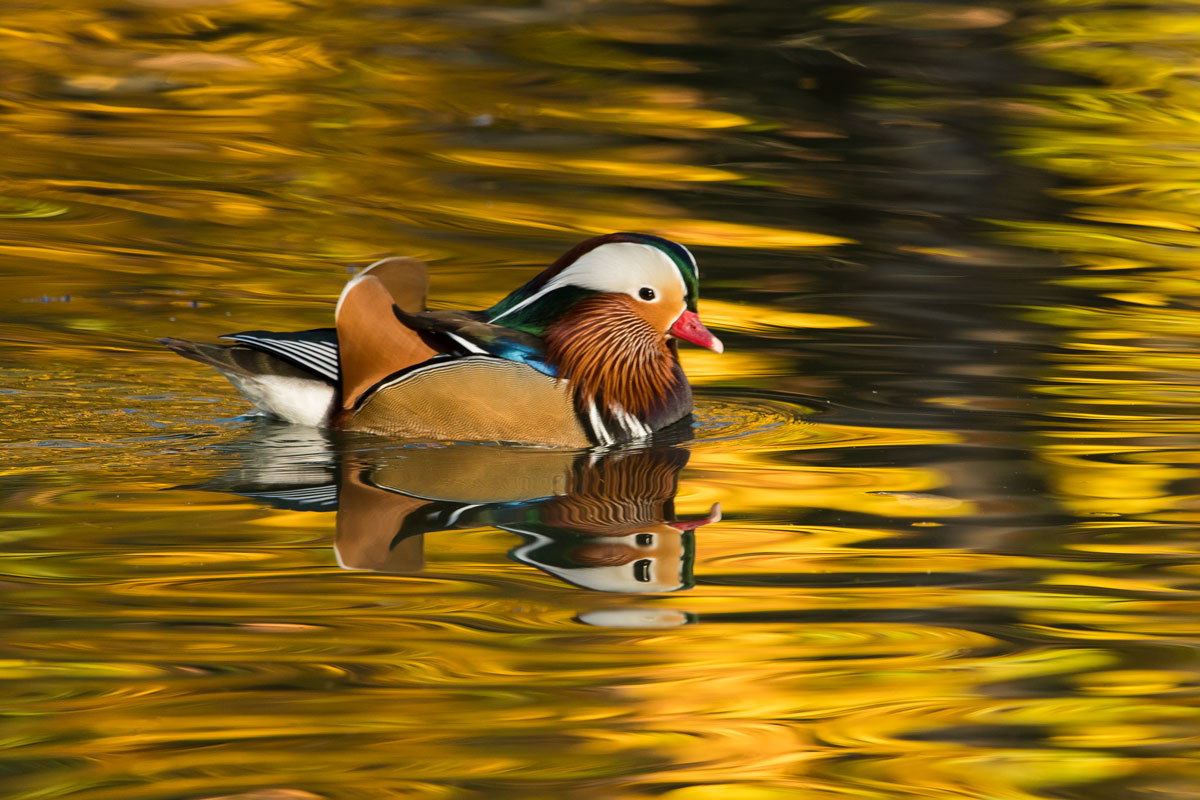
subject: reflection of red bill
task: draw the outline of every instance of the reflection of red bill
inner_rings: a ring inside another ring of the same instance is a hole
[[[706,525],[720,521],[722,519],[720,502],[712,504],[709,512],[706,516],[699,519],[689,520],[682,520],[666,523],[671,527],[681,531],[695,530]]]

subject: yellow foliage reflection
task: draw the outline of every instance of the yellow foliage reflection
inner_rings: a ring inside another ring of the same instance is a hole
[[[8,626],[0,652],[7,796],[19,800],[329,800],[340,797],[817,800],[1033,800],[1128,793],[1182,798],[1193,791],[1199,535],[1200,271],[1200,92],[1195,85],[1200,11],[1067,2],[1026,5],[882,2],[820,6],[724,2],[304,3],[281,0],[75,0],[1,7],[0,297],[4,298],[0,475],[5,481],[2,575]],[[648,229],[704,249],[702,313],[735,344],[724,355],[684,352],[698,397],[696,440],[629,452],[488,454],[466,464],[447,448],[411,455],[412,443],[350,441],[331,449],[317,433],[256,426],[221,382],[154,349],[153,336],[324,326],[348,269],[392,253],[430,260],[438,301],[483,308],[584,234]],[[1016,279],[1048,282],[1062,303],[1005,295],[995,315],[1053,333],[1022,339],[1017,328],[976,330],[993,360],[938,360],[970,342],[907,335],[947,308],[905,283],[930,264],[955,264],[962,297],[994,287],[988,244],[930,232],[988,228],[1049,266]],[[961,169],[932,157],[907,175],[890,174],[891,155],[959,124],[1040,175],[1055,175],[1054,210],[966,217],[970,190],[924,205],[915,195]],[[1027,88],[989,59],[1017,48],[1027,60],[1094,79]],[[858,286],[841,268],[896,257]],[[973,392],[986,379],[1018,387],[1004,397]],[[327,499],[333,486],[338,515],[299,510]],[[825,308],[826,282],[856,300]],[[887,363],[918,343],[930,358]],[[222,495],[195,488],[220,473]],[[819,390],[847,386],[836,404]]]

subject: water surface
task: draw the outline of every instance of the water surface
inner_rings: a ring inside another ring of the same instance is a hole
[[[1200,691],[1197,546],[1200,372],[1195,58],[1200,50],[1200,14],[1187,5],[722,2],[304,3],[84,0],[1,8],[0,264],[4,611],[0,785],[12,799],[147,800],[369,798],[920,798],[1181,798],[1194,796]],[[424,447],[367,436],[342,438],[252,419],[225,380],[160,348],[153,339],[328,325],[335,296],[353,269],[392,253],[429,261],[436,307],[485,307],[587,235],[628,228],[687,243],[703,268],[701,313],[727,344],[727,353],[685,352],[698,400],[694,438],[592,456],[500,447]]]

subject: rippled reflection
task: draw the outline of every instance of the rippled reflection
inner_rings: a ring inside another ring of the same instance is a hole
[[[490,527],[516,533],[523,542],[509,552],[512,558],[581,587],[604,592],[667,592],[692,587],[695,530],[721,518],[717,503],[704,517],[676,519],[673,508],[679,472],[688,461],[688,450],[664,446],[609,451],[579,452],[480,446],[413,446],[381,451],[363,447],[362,441],[334,443],[321,434],[287,426],[263,425],[266,436],[241,445],[247,463],[224,478],[185,488],[230,492],[296,511],[337,511],[335,546],[338,563],[346,569],[400,574],[417,573],[424,568],[428,533]],[[309,442],[301,466],[279,462],[287,451],[279,443]]]
[[[0,532],[7,632],[0,644],[0,794],[19,800],[333,800],[338,797],[833,800],[1156,800],[1194,795],[1197,677],[1198,318],[1195,65],[1200,14],[1189,4],[836,2],[768,0],[305,4],[288,0],[71,0],[1,7],[0,176]],[[728,346],[726,354],[683,353],[699,401],[692,441],[601,456],[431,449],[262,427],[220,379],[177,361],[154,338],[324,326],[348,271],[383,255],[415,255],[432,264],[436,297],[460,307],[486,307],[588,233],[624,228],[657,231],[692,246],[703,271],[702,311]],[[307,511],[338,496],[339,514]]]

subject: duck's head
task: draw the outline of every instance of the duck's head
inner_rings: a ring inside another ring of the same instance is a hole
[[[550,267],[485,312],[490,322],[542,337],[567,314],[607,314],[614,319],[638,319],[664,339],[683,340],[720,353],[724,346],[701,322],[697,312],[699,274],[695,259],[683,245],[655,236],[641,233],[614,233],[588,239],[569,250]]]

